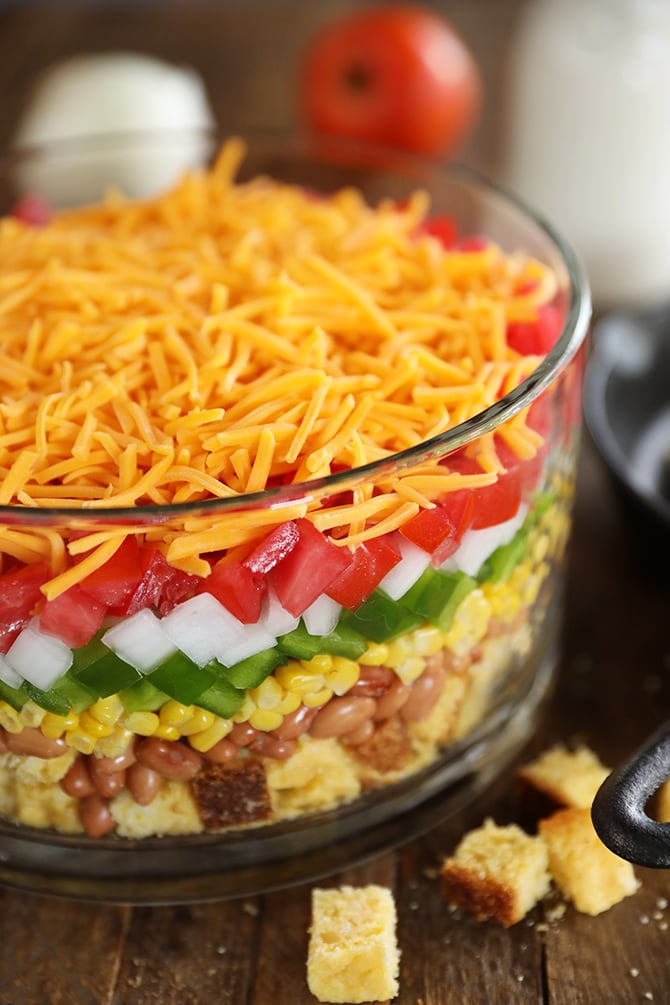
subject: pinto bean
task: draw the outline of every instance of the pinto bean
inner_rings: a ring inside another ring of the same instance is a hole
[[[60,756],[69,749],[63,737],[55,739],[46,737],[39,729],[32,727],[24,727],[20,733],[6,733],[6,741],[7,749],[12,753],[38,757],[44,759],[49,759]]]
[[[249,745],[256,737],[259,731],[247,723],[236,723],[227,738],[238,747],[244,747]]]
[[[95,769],[96,776],[106,774],[112,774],[130,767],[137,759],[135,749],[135,742],[133,741],[127,747],[123,753],[114,757],[94,757]]]
[[[91,776],[97,792],[104,798],[111,798],[119,793],[126,786],[126,771],[96,773],[92,764],[90,768]]]
[[[341,697],[331,699],[320,710],[312,723],[309,731],[311,736],[315,738],[340,737],[355,730],[374,715],[376,708],[376,700],[369,697],[358,697],[348,694]]]
[[[341,742],[350,747],[356,747],[370,739],[374,732],[375,727],[373,719],[368,719],[361,724],[358,728],[349,733],[345,734],[341,737]]]
[[[443,667],[436,665],[423,673],[412,686],[410,694],[407,700],[401,708],[399,713],[404,722],[417,722],[425,720],[433,709],[443,691],[447,676],[446,672]]]
[[[92,838],[97,838],[101,837],[115,828],[116,823],[112,815],[107,801],[97,793],[93,793],[80,800],[79,807],[79,818],[88,836]]]
[[[136,751],[138,760],[143,764],[157,772],[163,777],[179,781],[190,781],[202,767],[202,759],[199,753],[192,748],[178,741],[163,740],[157,737],[148,737],[139,744]]]
[[[137,761],[127,769],[126,784],[135,802],[143,806],[149,805],[159,792],[162,782],[161,774]]]
[[[279,727],[272,731],[272,735],[282,740],[293,740],[307,732],[312,722],[318,713],[319,709],[309,707],[301,704],[295,711],[286,715]]]
[[[353,694],[376,698],[387,694],[397,678],[395,673],[390,668],[382,666],[361,666],[359,679],[352,689]]]
[[[8,748],[6,740],[7,734],[3,727],[0,727],[0,754],[7,752],[9,748]]]
[[[406,702],[411,694],[412,688],[396,677],[388,693],[377,699],[377,705],[374,717],[374,721],[382,721],[394,715]]]
[[[65,776],[60,780],[60,786],[65,793],[75,798],[81,798],[93,794],[96,790],[88,768],[87,759],[83,756],[79,756],[72,764]]]
[[[230,742],[227,738],[223,738],[208,750],[201,753],[204,759],[216,763],[224,763],[233,759],[237,756],[239,748],[234,743]]]
[[[286,759],[296,752],[297,746],[294,740],[283,740],[269,734],[261,732],[252,744],[250,749],[260,756],[272,758],[279,760]]]

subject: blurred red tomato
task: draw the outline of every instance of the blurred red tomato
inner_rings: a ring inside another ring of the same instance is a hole
[[[481,78],[472,54],[450,24],[436,12],[418,4],[381,4],[349,13],[326,25],[306,47],[299,74],[299,106],[303,123],[313,131],[384,144],[429,155],[449,154],[461,144],[478,119],[482,95]]]

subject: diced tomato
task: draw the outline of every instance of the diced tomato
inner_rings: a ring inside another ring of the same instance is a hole
[[[450,215],[442,214],[431,218],[424,222],[420,229],[420,233],[426,233],[438,238],[445,248],[452,248],[458,239],[458,228],[454,219]]]
[[[537,488],[545,458],[546,450],[545,446],[539,449],[533,458],[523,460],[514,452],[500,436],[496,436],[496,453],[507,471],[514,469],[518,470],[521,483],[522,497],[528,499]]]
[[[256,623],[260,617],[263,598],[268,588],[264,577],[239,561],[227,561],[219,563],[213,567],[211,574],[202,581],[198,589],[198,593],[209,592],[240,621],[247,624]]]
[[[0,652],[5,653],[32,615],[38,602],[43,598],[41,587],[49,579],[49,570],[45,563],[40,562],[9,571],[0,576]]]
[[[46,633],[55,636],[72,648],[78,648],[89,642],[101,627],[106,611],[105,605],[75,585],[54,599],[46,603],[40,614],[40,629]]]
[[[195,593],[201,582],[200,578],[186,573],[171,566],[158,548],[146,546],[140,550],[139,562],[141,573],[141,579],[129,600],[125,614],[130,615],[144,608],[153,608],[163,615],[167,614],[179,603],[187,599]]]
[[[472,523],[472,529],[480,529],[498,524],[512,518],[518,510],[522,496],[522,483],[519,467],[498,475],[496,482],[484,487],[473,490],[474,504],[474,511]]]
[[[354,550],[351,563],[325,591],[333,600],[352,611],[361,605],[371,594],[384,577],[401,559],[401,553],[386,535],[360,544]]]
[[[299,616],[315,600],[325,592],[328,588],[352,562],[351,551],[332,544],[309,520],[302,518],[295,521],[298,540],[288,553],[270,571],[269,578],[283,607],[294,616]]]
[[[474,494],[467,490],[459,490],[448,495],[443,503],[431,509],[423,510],[401,528],[400,533],[430,555],[432,564],[436,567],[440,566],[457,548],[464,532],[472,522],[474,511]]]
[[[39,227],[45,225],[50,219],[52,215],[52,210],[48,203],[41,197],[35,194],[28,194],[20,199],[14,207],[12,211],[12,216],[31,226]]]
[[[459,251],[473,253],[478,253],[486,250],[490,245],[490,241],[483,236],[471,235],[456,242],[455,248]]]
[[[287,556],[298,543],[300,535],[295,521],[288,521],[275,529],[268,536],[244,561],[245,565],[255,573],[266,574]]]
[[[129,535],[106,563],[83,579],[80,584],[81,588],[107,607],[111,615],[123,615],[127,613],[128,605],[142,579],[142,572],[140,566],[140,550],[135,538]]]
[[[562,310],[555,304],[547,304],[539,307],[537,320],[524,322],[510,322],[507,327],[507,341],[509,346],[522,355],[546,355],[553,347],[561,334],[564,322]]]

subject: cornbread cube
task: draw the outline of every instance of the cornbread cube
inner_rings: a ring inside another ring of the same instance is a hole
[[[441,872],[442,891],[447,901],[469,911],[480,921],[493,921],[508,927],[520,921],[548,891],[550,886],[547,849],[540,839],[528,835],[516,825],[500,826],[488,818],[482,826],[466,834],[453,855],[443,861]]]
[[[559,806],[589,808],[599,788],[609,774],[609,769],[603,765],[595,753],[585,746],[570,750],[561,744],[557,744],[543,753],[534,760],[519,769],[518,776],[521,781],[542,793]]]
[[[398,994],[399,953],[396,937],[396,911],[393,896],[387,888],[374,885],[356,888],[349,886],[331,889],[313,889],[312,894],[312,918],[307,965],[307,980],[310,991],[320,1002],[339,1003],[358,1003],[390,1000]]]
[[[656,798],[656,810],[655,817],[660,823],[670,822],[670,780],[664,782],[658,791]]]
[[[589,808],[570,807],[557,812],[539,823],[539,834],[547,849],[551,876],[561,891],[573,904],[578,911],[591,915],[596,915],[608,909],[626,897],[636,892],[640,885],[630,863],[618,857],[602,843],[593,826]]]

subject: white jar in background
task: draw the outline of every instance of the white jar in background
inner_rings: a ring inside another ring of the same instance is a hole
[[[503,182],[552,221],[580,254],[589,274],[596,307],[646,307],[670,299],[670,0],[533,0],[523,15],[510,55],[505,127],[503,135]]]

